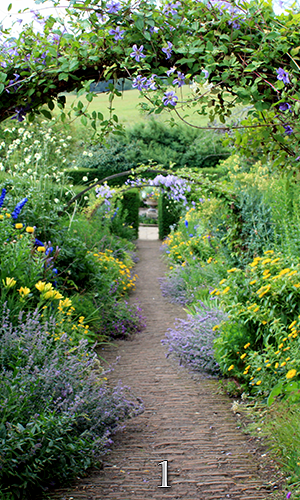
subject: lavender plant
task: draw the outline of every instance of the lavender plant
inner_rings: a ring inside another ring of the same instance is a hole
[[[86,468],[96,464],[111,442],[110,436],[124,420],[142,411],[142,404],[136,401],[128,394],[128,390],[120,385],[111,389],[107,386],[105,374],[94,351],[87,347],[87,342],[83,340],[76,346],[72,346],[66,334],[58,338],[55,334],[55,319],[41,325],[38,313],[20,314],[18,324],[14,327],[9,320],[9,310],[4,308],[0,332],[1,343],[0,352],[0,452],[1,459],[0,476],[1,491],[9,498],[30,498],[39,491],[69,480],[83,472]]]
[[[188,288],[187,283],[182,276],[182,268],[177,268],[179,269],[174,269],[173,273],[169,274],[168,276],[163,278],[159,278],[161,291],[163,296],[167,298],[170,302],[175,304],[179,304],[183,306],[192,302],[194,298],[194,296]]]
[[[189,314],[186,320],[182,319],[177,319],[173,329],[168,329],[166,336],[161,342],[168,347],[167,357],[172,355],[179,359],[179,363],[190,367],[197,371],[217,376],[221,373],[217,361],[215,360],[213,347],[216,328],[219,322],[223,321],[226,317],[224,313],[217,309],[210,309],[200,302],[200,307],[195,307],[195,314]]]

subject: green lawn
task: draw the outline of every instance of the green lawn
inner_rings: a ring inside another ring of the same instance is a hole
[[[115,97],[113,102],[114,112],[118,117],[121,123],[129,127],[137,123],[154,117],[158,120],[166,122],[173,116],[177,123],[182,122],[177,116],[175,112],[167,109],[158,115],[153,114],[149,115],[141,111],[138,105],[143,102],[147,102],[146,98],[141,98],[139,90],[134,89],[132,90],[128,90],[123,92],[121,97]],[[95,110],[101,112],[107,119],[109,115],[108,106],[109,108],[108,94],[102,93],[97,95],[90,104],[87,102],[84,96],[79,97],[81,101],[84,105],[89,104],[88,110],[91,112]],[[199,116],[194,110],[198,108],[189,108],[186,106],[180,110],[180,114],[191,124],[201,126],[205,126],[208,120],[207,117]],[[190,94],[190,90],[188,84],[181,89],[182,93],[178,90],[178,96],[180,101],[185,99]],[[66,110],[69,110],[76,97],[74,94],[66,94]],[[80,120],[76,120],[76,126],[81,127]],[[179,106],[176,107],[179,111]]]

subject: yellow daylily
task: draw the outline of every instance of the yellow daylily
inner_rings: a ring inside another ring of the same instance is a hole
[[[4,279],[2,279],[3,284],[5,288],[11,288],[16,284],[16,280],[13,278],[6,277],[4,282]]]

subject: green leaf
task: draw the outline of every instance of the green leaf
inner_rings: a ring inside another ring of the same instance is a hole
[[[40,110],[43,115],[48,119],[50,120],[52,119],[52,115],[48,110],[42,109]]]
[[[2,94],[3,90],[4,92],[5,87],[3,83],[0,83],[0,94]]]
[[[12,8],[12,3],[10,3],[7,9],[9,12]]]
[[[48,106],[50,110],[53,110],[55,106],[53,102],[54,101],[48,101]]]
[[[98,119],[101,121],[103,121],[103,117],[104,118],[102,113],[100,112],[98,112]]]
[[[87,124],[87,120],[86,116],[82,115],[84,116],[81,116],[81,122],[85,127]]]
[[[135,20],[135,25],[138,30],[141,31],[142,31],[144,27],[144,23],[143,18],[139,17]]]
[[[272,404],[276,397],[282,393],[283,382],[282,381],[275,385],[275,386],[270,393],[267,401],[267,405],[270,406]]]
[[[63,80],[68,81],[69,77],[70,76],[66,73],[63,72],[58,75],[58,79],[59,81]]]

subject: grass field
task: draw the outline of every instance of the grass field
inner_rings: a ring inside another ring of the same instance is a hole
[[[137,89],[129,90],[123,92],[121,97],[115,97],[113,102],[114,112],[118,117],[120,123],[127,127],[131,127],[137,123],[147,120],[151,117],[163,122],[167,122],[172,116],[177,123],[183,123],[178,117],[174,111],[165,110],[160,114],[147,114],[141,111],[139,104],[143,102],[148,102],[145,98],[141,98],[140,92]],[[84,96],[79,97],[81,101],[84,105],[89,104],[88,108],[88,112],[99,111],[103,114],[105,119],[109,117],[109,105],[108,94],[102,93],[96,95],[92,102],[88,103]],[[205,126],[208,122],[208,116],[200,116],[194,111],[198,108],[188,108],[186,105],[182,110],[177,106],[178,111],[180,111],[180,115],[184,117],[191,124],[199,126]],[[191,92],[189,86],[187,85],[182,87],[178,93],[179,101],[184,101]],[[76,97],[74,94],[66,94],[66,111],[70,110],[71,104],[75,101]],[[80,120],[76,120],[76,128],[82,127]]]

